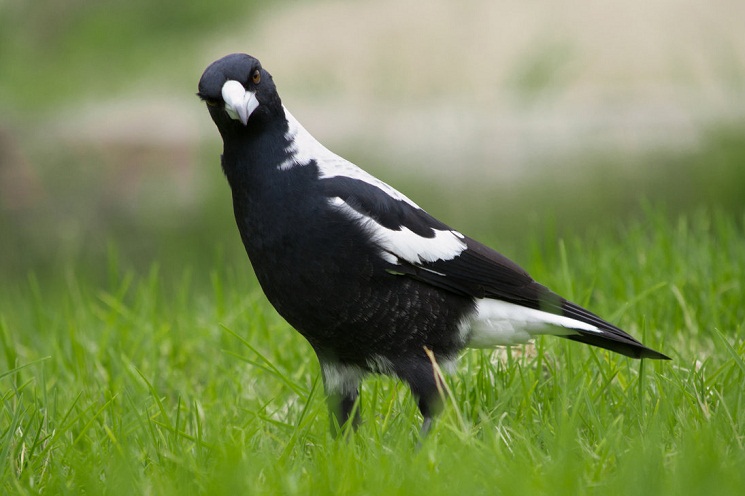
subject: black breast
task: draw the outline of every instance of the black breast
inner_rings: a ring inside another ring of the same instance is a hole
[[[259,281],[268,299],[280,314],[310,342],[319,354],[330,355],[341,361],[365,366],[372,355],[382,355],[394,361],[409,354],[420,355],[425,345],[444,356],[453,357],[464,345],[458,331],[458,325],[465,314],[473,309],[473,299],[450,293],[405,276],[395,275],[386,270],[389,266],[378,254],[378,249],[359,224],[331,206],[322,191],[316,166],[310,164],[282,171],[273,168],[271,177],[258,178],[250,185],[233,184],[234,209],[241,236]]]

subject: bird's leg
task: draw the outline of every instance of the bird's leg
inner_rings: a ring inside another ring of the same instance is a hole
[[[359,405],[359,400],[358,388],[352,391],[343,393],[337,392],[327,392],[327,403],[329,410],[330,429],[333,435],[337,436],[345,431],[350,426],[356,430],[361,421]]]
[[[438,386],[438,380],[442,380],[439,374],[439,370],[428,357],[427,360],[420,362],[415,366],[410,365],[399,372],[399,376],[408,383],[414,396],[417,400],[417,405],[424,419],[420,432],[420,441],[425,438],[433,425],[434,419],[442,410],[444,406],[443,398],[444,390]]]
[[[359,386],[363,373],[359,367],[349,366],[335,362],[321,359],[321,367],[329,412],[331,431],[335,437],[350,427],[356,429],[360,423],[359,399]]]
[[[434,417],[425,417],[423,421],[421,429],[419,434],[420,440],[424,440],[427,436],[434,422]]]
[[[429,396],[420,396],[418,400],[418,407],[423,417],[423,421],[420,433],[420,438],[421,440],[425,439],[432,427],[436,416],[442,411],[444,404],[440,392],[435,389],[434,394],[430,394]]]

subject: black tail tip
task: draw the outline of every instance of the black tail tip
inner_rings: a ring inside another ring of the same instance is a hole
[[[566,338],[575,341],[609,350],[634,359],[646,359],[671,360],[670,357],[643,345],[626,334],[619,336],[617,334],[599,334],[592,332],[580,332],[580,334],[564,336]]]
[[[640,350],[639,356],[633,358],[646,359],[669,360],[673,359],[668,356],[646,347]]]

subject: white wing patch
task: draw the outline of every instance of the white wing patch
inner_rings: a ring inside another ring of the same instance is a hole
[[[285,137],[291,144],[287,151],[291,156],[278,167],[284,171],[296,166],[308,165],[314,159],[319,169],[321,178],[329,178],[341,176],[359,180],[377,187],[394,199],[405,202],[413,207],[420,209],[418,205],[401,193],[389,185],[369,174],[352,163],[330,151],[314,138],[294,117],[287,109],[283,107],[289,128]]]
[[[338,197],[330,199],[331,205],[336,207],[352,219],[358,221],[370,234],[374,242],[379,245],[382,251],[381,256],[390,263],[396,263],[399,258],[415,264],[440,260],[449,260],[458,256],[467,248],[463,235],[454,230],[443,230],[433,229],[434,236],[430,238],[421,236],[403,226],[398,230],[388,229],[373,219],[360,213]]]
[[[374,240],[381,248],[381,257],[392,263],[396,263],[399,258],[415,264],[440,260],[449,260],[457,256],[466,249],[465,237],[456,231],[433,229],[434,237],[429,238],[420,236],[404,226],[397,230],[388,229],[371,218],[356,211],[340,198],[330,198],[331,205],[336,206],[351,218],[360,222],[370,233]],[[306,165],[313,161],[317,164],[321,178],[345,177],[362,181],[379,189],[395,200],[404,202],[415,209],[422,210],[417,204],[392,187],[327,149],[310,134],[292,115],[287,109],[283,107],[288,124],[288,129],[286,137],[290,144],[287,150],[289,157],[278,167],[283,170]]]
[[[460,327],[469,348],[490,348],[500,345],[513,345],[526,343],[539,334],[565,335],[576,334],[576,330],[603,333],[598,327],[571,318],[550,313],[499,300],[487,299],[477,299],[476,312],[469,322],[466,322]]]

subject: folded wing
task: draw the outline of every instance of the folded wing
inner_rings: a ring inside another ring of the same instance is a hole
[[[376,185],[350,177],[338,176],[323,180],[324,190],[331,204],[364,227],[381,250],[380,255],[389,265],[389,272],[421,281],[444,290],[474,298],[477,304],[474,327],[482,332],[476,339],[487,345],[491,334],[495,344],[499,343],[506,325],[512,330],[518,327],[528,338],[535,334],[549,333],[637,358],[669,359],[664,355],[648,348],[622,330],[576,304],[566,300],[533,280],[525,270],[504,256],[480,243],[459,233],[430,215],[399,193],[395,199]]]

